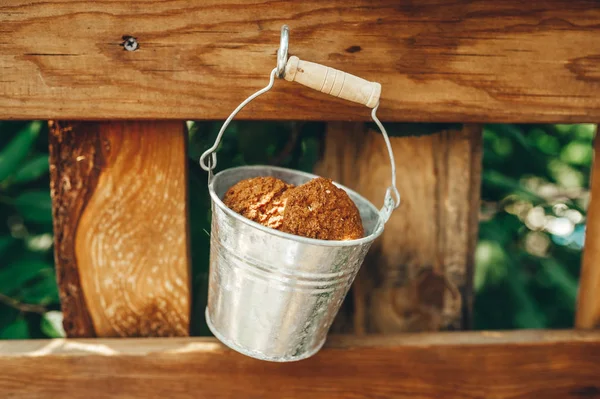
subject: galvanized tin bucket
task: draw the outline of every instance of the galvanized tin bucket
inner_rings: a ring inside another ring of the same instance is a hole
[[[365,231],[365,238],[348,241],[327,241],[295,236],[266,227],[247,219],[228,208],[222,201],[225,192],[238,181],[256,176],[272,176],[297,186],[317,176],[297,171],[269,166],[249,166],[229,169],[215,175],[209,186],[212,203],[212,222],[208,303],[206,317],[209,328],[218,339],[234,350],[255,358],[281,362],[298,360],[311,356],[319,350],[325,341],[328,330],[373,241],[382,233],[384,224],[378,209],[359,194],[340,185],[358,207]]]
[[[236,351],[258,359],[281,362],[296,361],[312,356],[322,347],[332,323],[372,243],[381,233],[393,210],[399,206],[400,198],[396,188],[395,162],[387,132],[375,114],[379,104],[380,85],[324,66],[294,59],[292,64],[287,63],[288,31],[283,26],[277,65],[271,72],[269,84],[243,101],[225,121],[212,147],[202,154],[200,164],[209,174],[209,190],[212,202],[212,221],[208,305],[206,309],[206,321],[213,334],[222,342]],[[355,203],[361,215],[365,236],[360,239],[345,241],[332,241],[313,239],[287,234],[258,224],[236,213],[223,204],[222,199],[229,188],[243,179],[260,176],[273,176],[293,185],[300,185],[318,176],[289,169],[269,166],[247,166],[224,170],[213,177],[212,173],[217,163],[216,151],[226,128],[236,114],[253,99],[266,92],[273,86],[275,76],[325,90],[330,94],[372,107],[371,116],[381,131],[387,147],[391,166],[391,185],[387,188],[382,208],[378,209],[359,194],[340,185]],[[289,65],[294,67],[294,76],[285,76]]]

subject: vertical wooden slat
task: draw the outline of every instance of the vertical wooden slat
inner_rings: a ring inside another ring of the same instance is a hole
[[[596,136],[594,142],[594,158],[591,177],[591,195],[588,209],[584,249],[583,252],[582,267],[580,275],[580,283],[575,323],[577,328],[600,328],[600,142],[597,129]]]
[[[56,241],[55,254],[65,329],[69,337],[154,336],[184,336],[189,334],[190,300],[189,250],[187,220],[186,136],[184,122],[133,122],[103,123],[81,122],[50,122],[51,190]]]
[[[416,127],[408,124],[401,133],[404,137],[391,137],[396,160],[398,187],[402,197],[402,204],[391,217],[381,238],[375,243],[357,277],[349,299],[344,306],[333,328],[335,332],[384,333],[464,328],[469,326],[472,308],[473,255],[477,239],[481,165],[481,125],[458,125],[453,129],[436,126],[427,134],[417,137],[424,132],[410,131]],[[390,167],[383,139],[380,134],[367,130],[362,123],[329,123],[323,159],[316,169],[317,173],[333,178],[359,192],[379,207],[390,178]]]

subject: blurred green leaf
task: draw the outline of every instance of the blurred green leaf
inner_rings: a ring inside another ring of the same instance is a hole
[[[510,245],[511,241],[514,240],[515,232],[514,230],[522,226],[522,222],[513,215],[502,212],[493,219],[489,221],[480,222],[479,233],[479,240],[482,241],[495,242],[504,247]]]
[[[11,181],[15,183],[24,183],[29,182],[38,178],[48,173],[49,171],[49,159],[48,154],[43,154],[45,155],[40,155],[30,160],[23,165],[14,175]]]
[[[49,191],[43,191],[30,191],[22,193],[14,199],[14,205],[19,211],[24,220],[35,222],[48,223],[52,223],[52,204]]]
[[[0,257],[4,254],[15,241],[14,237],[8,236],[0,236]]]
[[[494,170],[483,171],[482,176],[483,184],[494,186],[498,188],[503,189],[509,192],[519,193],[524,198],[533,201],[543,201],[542,198],[522,185],[519,180],[512,178]]]
[[[32,285],[23,289],[20,293],[20,298],[22,298],[23,302],[34,304],[46,305],[53,304],[57,304],[60,302],[57,284],[54,273],[46,273],[41,279]]]
[[[560,158],[564,161],[570,164],[582,166],[583,165],[588,165],[591,163],[593,156],[593,151],[592,147],[589,143],[585,143],[579,142],[574,141],[569,143],[563,147],[560,153]]]
[[[0,332],[0,339],[26,339],[30,337],[29,333],[28,324],[24,318],[20,317],[13,322]]]
[[[505,137],[497,137],[493,144],[493,148],[494,150],[499,156],[504,157],[510,156],[513,152],[513,146],[512,142],[509,138]]]
[[[476,292],[481,290],[489,284],[497,284],[507,276],[506,261],[507,263],[507,255],[503,247],[495,241],[485,240],[481,240],[476,247],[475,255],[475,259],[478,266],[475,272],[474,281],[474,287]]]
[[[529,151],[533,151],[533,147],[529,140],[524,133],[522,129],[515,125],[511,124],[489,124],[484,127],[484,134],[488,134],[491,132],[497,133],[497,135],[505,135],[508,139],[513,140],[521,146]]]
[[[13,307],[9,306],[4,303],[0,302],[0,331],[1,331],[15,320],[19,316],[19,311]]]
[[[577,280],[569,275],[562,265],[554,259],[541,259],[542,270],[549,278],[551,282],[555,284],[568,301],[574,306],[577,300],[578,284]]]
[[[270,122],[243,121],[238,124],[238,128],[237,139],[239,151],[243,156],[246,163],[251,165],[258,164],[269,164],[275,153],[278,153],[284,146],[291,134],[291,127],[290,123]]]
[[[64,338],[66,335],[63,326],[63,316],[62,312],[58,311],[49,311],[44,314],[42,318],[40,326],[43,333],[47,335],[50,338]]]
[[[569,134],[572,130],[573,129],[573,125],[571,124],[556,124],[554,125],[553,126],[553,130],[557,133],[561,135],[565,135]]]
[[[19,167],[22,160],[27,156],[35,141],[41,129],[42,124],[38,120],[27,125],[26,128],[17,133],[16,137],[4,147],[0,153],[0,182],[3,181],[16,171]]]
[[[552,159],[549,163],[548,168],[552,177],[557,181],[560,186],[567,188],[576,188],[581,187],[584,183],[584,177],[582,173],[578,170],[574,168],[566,163],[558,159]]]
[[[534,140],[536,146],[539,150],[545,154],[550,155],[556,155],[558,152],[560,147],[560,143],[557,137],[549,134],[543,129],[539,128],[534,128],[530,130],[529,134]]]
[[[509,275],[507,281],[513,297],[517,305],[514,316],[516,328],[529,329],[541,329],[546,327],[545,319],[543,314],[537,306],[535,301],[527,289],[522,270],[517,266],[519,265],[511,261],[508,263],[509,269]]]
[[[573,131],[576,136],[580,139],[585,140],[590,142],[594,139],[596,130],[596,125],[594,124],[579,124],[574,126]]]
[[[300,158],[298,162],[298,169],[310,173],[318,159],[319,153],[318,155],[319,144],[318,140],[314,138],[307,138],[301,142],[302,153]]]
[[[2,268],[0,268],[0,293],[7,295],[11,295],[21,289],[22,286],[29,281],[39,276],[41,272],[45,271],[53,274],[53,270],[52,266],[44,262],[38,261],[28,261],[18,261]]]

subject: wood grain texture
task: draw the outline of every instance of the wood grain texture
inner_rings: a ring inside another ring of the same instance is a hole
[[[371,338],[331,337],[323,350],[310,359],[287,364],[263,362],[243,356],[226,348],[215,340],[183,338],[7,341],[0,342],[0,390],[4,397],[29,399],[54,397],[83,398],[284,398],[367,398],[524,399],[529,398],[562,399],[600,398],[600,331],[568,332],[515,331],[511,332],[413,334]]]
[[[224,119],[247,96],[266,85],[269,73],[275,66],[281,25],[290,25],[290,54],[383,84],[380,117],[389,121],[532,122],[595,122],[600,119],[600,9],[596,0],[484,1],[428,1],[400,3],[395,0],[303,1],[213,0],[198,2],[180,0],[157,2],[142,1],[4,0],[0,5],[0,119],[116,119]],[[299,85],[278,80],[273,91],[245,108],[238,116],[243,119],[369,120],[368,110],[352,103],[330,97]],[[123,51],[123,35],[135,36],[139,43],[138,51]]]
[[[344,307],[334,331],[365,333],[390,333],[464,328],[470,325],[472,302],[473,255],[477,238],[482,146],[480,125],[463,125],[462,130],[442,130],[434,134],[417,137],[392,137],[391,141],[396,160],[397,184],[402,199],[401,205],[391,216],[382,235],[374,244],[352,287],[352,297]],[[390,180],[390,165],[382,134],[367,130],[363,124],[338,122],[328,124],[323,158],[315,171],[353,188],[378,206],[382,205],[385,190]],[[405,135],[415,134],[407,126],[401,133]]]
[[[600,138],[597,130],[594,142],[594,158],[591,179],[591,195],[588,207],[585,242],[583,253],[582,266],[579,284],[578,299],[575,325],[579,328],[600,328]]]
[[[184,336],[189,334],[190,288],[187,210],[186,136],[184,122],[128,122],[102,123],[80,122],[52,122],[50,138],[51,180],[56,240],[55,255],[66,331],[69,337],[156,336]]]

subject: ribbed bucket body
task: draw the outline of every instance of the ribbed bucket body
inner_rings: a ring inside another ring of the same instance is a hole
[[[384,231],[378,209],[360,195],[340,185],[349,195],[359,209],[365,231],[365,238],[351,241],[328,241],[304,238],[280,232],[260,225],[245,218],[226,207],[222,201],[225,192],[238,181],[256,176],[273,176],[296,185],[304,183],[317,176],[288,169],[265,166],[249,166],[229,169],[215,175],[209,186],[212,203],[212,224],[208,305],[206,311],[207,322],[214,335],[227,346],[246,355],[264,360],[284,362],[304,359],[318,352],[326,340],[327,333],[372,243]]]

